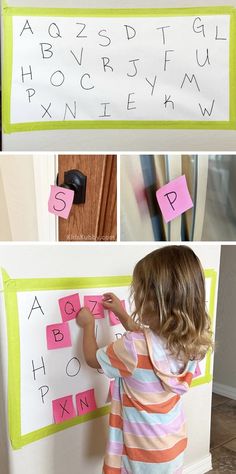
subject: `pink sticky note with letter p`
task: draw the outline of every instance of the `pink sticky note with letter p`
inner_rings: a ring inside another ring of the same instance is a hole
[[[165,221],[167,223],[180,215],[189,209],[193,207],[193,203],[188,189],[185,175],[182,175],[166,184],[156,191],[156,197]]]
[[[95,410],[97,407],[95,399],[95,396],[94,389],[91,389],[77,394],[76,397],[76,401],[77,411],[78,415],[83,415],[90,412],[91,411]]]
[[[51,185],[51,190],[49,199],[48,204],[48,210],[49,212],[54,214],[65,219],[67,219],[69,215],[73,203],[74,195],[74,191],[69,189],[53,185]]]

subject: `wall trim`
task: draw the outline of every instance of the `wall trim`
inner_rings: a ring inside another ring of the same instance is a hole
[[[49,154],[34,154],[33,156],[35,187],[36,207],[37,213],[38,235],[38,241],[50,241],[54,242],[57,241],[57,223],[56,216],[48,212],[48,206],[47,202],[49,197],[50,191],[50,185],[55,184],[56,176],[56,158],[53,153]]]
[[[192,464],[191,464],[183,469],[183,474],[204,474],[208,472],[212,469],[212,457],[210,453],[208,453],[210,454],[206,457]]]
[[[213,383],[213,392],[220,395],[227,397],[231,399],[236,400],[236,388],[226,385],[214,382]]]

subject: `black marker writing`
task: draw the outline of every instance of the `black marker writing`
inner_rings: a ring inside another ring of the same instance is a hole
[[[219,33],[218,28],[220,27],[216,26],[216,31],[215,40],[227,40],[227,38],[223,37],[219,37],[218,35]]]
[[[83,401],[83,399],[81,399],[79,400],[81,409],[83,412],[85,406],[87,409],[89,406],[86,396]]]
[[[65,120],[66,119],[67,111],[69,111],[74,119],[76,118],[76,101],[74,101],[74,108],[73,112],[71,108],[66,102],[65,107],[65,108],[63,120]]]
[[[38,310],[38,308],[43,316],[44,314],[43,310],[38,300],[37,296],[35,296],[32,307],[31,308],[28,318],[29,320],[31,316],[31,315],[34,310]]]
[[[210,65],[209,52],[208,47],[206,50],[206,56],[205,60],[202,60],[204,61],[200,63],[199,58],[199,53],[197,48],[196,50],[196,59],[197,63],[200,67],[204,67],[207,63]]]
[[[23,84],[25,82],[24,79],[25,76],[30,76],[31,81],[33,78],[32,69],[30,65],[29,66],[29,72],[24,72],[23,65],[21,68],[21,76]]]
[[[74,357],[70,359],[66,366],[66,373],[69,377],[73,377],[77,376],[80,371],[81,367],[81,365],[80,360],[76,357]]]
[[[132,95],[135,95],[134,91],[133,93],[129,93],[128,95],[127,106],[127,110],[132,110],[136,109],[135,105],[134,107],[129,106],[132,104],[135,104],[135,101],[132,101],[131,98]]]
[[[110,62],[110,58],[106,57],[102,57],[103,65],[104,72],[106,72],[106,68],[110,69],[113,73],[113,67],[109,64]]]
[[[31,88],[27,88],[29,89],[26,89],[26,91],[28,94],[28,99],[29,103],[31,102],[31,98],[35,95],[36,92],[35,89]]]
[[[51,105],[51,101],[47,107],[43,107],[45,106],[41,104],[41,106],[44,110],[44,112],[42,116],[43,119],[45,116],[46,115],[48,115],[51,119],[52,117],[49,111],[49,110],[52,104]]]
[[[50,83],[55,87],[59,87],[63,84],[65,80],[65,76],[63,72],[59,70],[57,70],[51,75],[50,79]]]
[[[72,50],[70,52],[76,61],[79,65],[80,66],[82,65],[82,61],[84,48],[81,48],[80,56],[79,60],[78,58]]]
[[[59,212],[63,211],[66,207],[66,201],[65,201],[57,196],[61,195],[65,195],[65,192],[61,191],[60,191],[55,194],[55,200],[59,201],[63,203],[61,208],[56,208],[54,204],[53,203],[53,208],[54,210]]]
[[[128,25],[124,25],[126,32],[127,39],[129,40],[133,39],[136,35],[136,31],[132,26]]]
[[[159,27],[155,29],[163,31],[162,32],[162,42],[164,46],[166,43],[165,33],[165,29],[170,28],[170,26],[166,26],[162,27]]]
[[[53,329],[52,331],[54,339],[55,342],[59,342],[63,340],[64,339],[64,335],[63,334],[59,329]]]
[[[177,198],[177,193],[173,191],[174,192],[169,192],[163,195],[166,196],[168,200],[170,205],[171,205],[172,209],[175,210],[175,209],[173,205]],[[169,196],[172,195],[173,195],[173,199],[171,200]]]
[[[25,24],[19,36],[23,36],[22,35],[25,30],[28,30],[32,33],[30,34],[34,34],[32,29],[30,25],[28,20],[26,20]]]
[[[36,372],[40,370],[43,370],[43,374],[46,375],[46,369],[43,357],[41,355],[41,361],[42,365],[41,366],[35,367],[34,361],[32,359],[31,363],[32,361],[32,367],[33,377],[35,381],[36,379]]]
[[[41,394],[41,400],[43,404],[45,403],[44,400],[45,397],[49,391],[49,387],[47,385],[43,385],[37,390],[40,390]]]
[[[203,34],[203,37],[205,37],[205,28],[203,24],[201,23],[201,19],[202,18],[198,17],[194,19],[193,26],[193,31],[198,34]],[[200,21],[200,25],[199,23]],[[197,25],[198,23],[198,27]]]
[[[111,40],[110,37],[104,34],[101,34],[108,31],[106,29],[102,29],[104,30],[100,30],[98,33],[98,36],[102,37],[100,38],[104,38],[108,41],[104,44],[99,43],[100,46],[105,47],[109,46],[111,44]]]
[[[168,53],[173,52],[175,51],[173,50],[167,50],[165,51],[164,64],[164,71],[166,71],[166,67],[167,63],[171,61],[170,59],[167,59]]]
[[[61,409],[62,407],[61,418],[63,418],[64,414],[64,412],[68,414],[70,414],[70,412],[65,408],[68,400],[67,399],[65,400],[63,405],[60,403],[59,402]]]
[[[213,109],[215,101],[215,99],[213,99],[211,106],[210,111],[204,107],[204,111],[201,104],[199,102],[199,106],[202,114],[204,117],[206,113],[209,116],[211,116]]]
[[[48,34],[53,38],[58,38],[58,37],[62,38],[59,27],[58,27],[56,23],[51,23],[48,28]]]
[[[198,90],[199,92],[200,90],[200,89],[196,78],[194,74],[193,73],[191,79],[187,73],[185,73],[181,86],[182,89],[184,85],[186,78],[191,84],[193,81],[193,79]]]
[[[82,23],[75,23],[81,27],[82,26],[81,30],[80,31],[77,36],[77,38],[87,38],[87,37],[86,35],[82,35],[82,33],[86,27],[86,24]]]
[[[103,115],[98,116],[101,118],[106,117],[111,117],[111,115],[107,113],[107,105],[111,105],[110,104],[109,102],[104,102],[106,103],[101,103],[102,106],[104,106],[104,111]]]
[[[171,96],[170,94],[167,98],[167,96],[165,93],[165,99],[164,104],[166,109],[167,107],[167,105],[170,104],[172,105],[172,109],[174,109],[174,103],[171,99],[170,101]]]
[[[85,90],[89,90],[94,89],[95,86],[94,85],[88,86],[86,87],[84,84],[85,80],[85,76],[87,78],[88,76],[89,80],[91,78],[90,74],[86,73],[84,74],[83,74],[80,80],[80,84],[83,89]]]
[[[157,76],[154,77],[154,81],[153,83],[149,80],[147,79],[149,78],[145,78],[145,79],[147,82],[151,87],[151,95],[153,95],[154,89],[156,84],[157,78]]]
[[[137,69],[136,62],[140,60],[138,59],[134,59],[129,61],[131,63],[133,63],[134,69],[134,73],[132,74],[128,74],[127,72],[127,76],[130,77],[135,77],[137,74]]]
[[[41,48],[41,52],[43,59],[49,59],[53,56],[52,45],[53,44],[47,43],[40,43]]]

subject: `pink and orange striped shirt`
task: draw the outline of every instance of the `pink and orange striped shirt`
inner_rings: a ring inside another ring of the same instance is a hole
[[[106,347],[97,350],[97,359],[106,375],[110,378],[115,379],[109,422],[109,432],[103,470],[103,474],[173,474],[182,473],[183,457],[187,442],[185,418],[182,407],[181,397],[189,388],[196,366],[196,361],[191,361],[183,368],[182,364],[172,358],[165,349],[163,341],[148,329],[143,332],[127,332],[120,339]]]

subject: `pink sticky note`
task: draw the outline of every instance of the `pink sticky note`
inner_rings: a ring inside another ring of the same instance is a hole
[[[197,363],[196,368],[194,373],[193,378],[199,377],[201,375],[201,371],[199,363]]]
[[[47,346],[49,350],[54,349],[68,347],[72,346],[70,332],[68,324],[64,322],[46,326],[46,330]]]
[[[157,200],[166,223],[174,219],[189,209],[193,207],[193,203],[190,195],[188,189],[185,175],[183,175],[171,181],[156,191]]]
[[[76,401],[77,411],[78,415],[83,415],[87,413],[96,409],[97,407],[95,399],[94,389],[91,389],[77,394],[76,397]]]
[[[77,314],[81,308],[79,296],[78,292],[77,294],[69,295],[66,297],[60,298],[58,301],[63,322],[75,319]]]
[[[109,313],[110,325],[115,326],[113,325],[121,324],[119,318],[111,311],[109,311]],[[124,309],[126,309],[125,305],[125,301],[123,300],[121,300],[121,303]]]
[[[55,423],[60,423],[75,417],[76,415],[75,407],[74,407],[72,395],[70,395],[58,399],[52,400],[53,415]]]
[[[104,310],[104,309],[101,303],[102,299],[102,297],[101,295],[93,296],[94,295],[90,296],[84,296],[84,306],[88,307],[90,311],[91,311],[95,319],[100,319],[105,317]]]
[[[49,199],[48,204],[48,210],[49,212],[54,214],[65,219],[67,219],[69,215],[73,203],[74,195],[74,191],[72,190],[57,186],[53,185],[51,185],[51,190]]]

